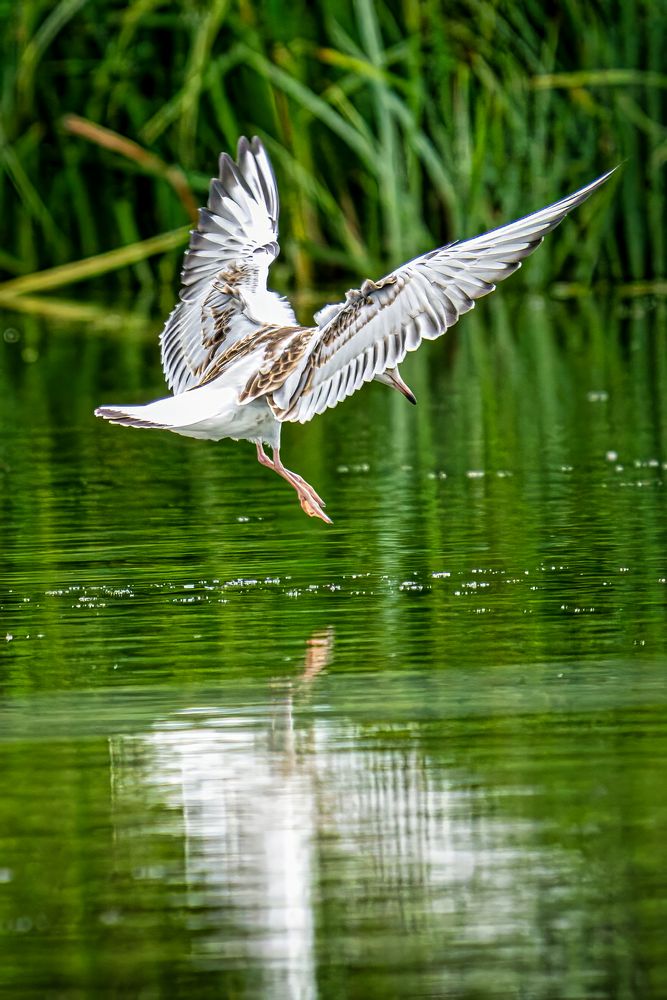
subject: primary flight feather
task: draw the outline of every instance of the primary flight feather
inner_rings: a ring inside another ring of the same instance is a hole
[[[343,400],[373,378],[389,385],[416,401],[397,369],[407,353],[426,341],[439,337],[520,264],[564,218],[607,180],[613,170],[553,205],[477,237],[438,248],[408,262],[378,281],[366,280],[339,304],[329,305],[315,315],[315,326],[300,326],[288,301],[267,288],[269,267],[278,254],[278,191],[270,162],[260,139],[239,139],[236,161],[223,152],[219,159],[219,176],[211,181],[207,206],[201,209],[185,255],[179,299],[160,336],[163,371],[173,395],[145,405],[107,405],[94,410],[96,415],[127,426],[170,430],[181,435],[216,440],[228,437],[253,441],[260,462],[276,471],[295,488],[304,512],[330,523],[323,500],[302,477],[284,467],[280,457],[280,429],[285,421],[305,422]],[[264,444],[273,450],[269,459]]]

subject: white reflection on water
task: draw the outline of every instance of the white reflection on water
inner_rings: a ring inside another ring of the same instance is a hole
[[[466,983],[477,975],[470,963],[476,947],[490,943],[498,949],[500,989],[517,987],[517,965],[539,967],[544,947],[541,910],[557,877],[572,876],[564,852],[536,848],[526,823],[493,815],[493,806],[461,776],[432,764],[404,730],[379,732],[318,712],[307,722],[294,723],[291,706],[296,692],[273,703],[240,708],[198,707],[175,713],[170,720],[139,736],[122,736],[111,758],[117,808],[129,788],[171,810],[184,844],[186,899],[177,902],[189,910],[194,962],[207,969],[242,968],[261,974],[261,997],[311,998],[317,995],[316,916],[320,890],[330,906],[334,900],[340,962],[362,949],[371,961],[400,962],[406,938],[419,939],[431,949],[432,983],[444,990],[447,962],[466,961]],[[320,663],[309,655],[301,681],[309,683],[327,661],[329,639],[318,638]],[[506,961],[511,954],[521,954],[521,962]]]
[[[313,856],[317,825],[317,800],[313,792],[312,768],[302,765],[294,752],[291,729],[285,729],[285,747],[275,749],[275,731],[282,721],[248,717],[223,715],[206,709],[187,712],[171,726],[144,737],[152,769],[150,783],[159,790],[166,804],[182,811],[186,854],[185,867],[191,905],[207,923],[215,923],[216,913],[225,912],[225,928],[220,937],[209,933],[201,957],[218,966],[244,957],[263,967],[263,996],[315,997],[313,902]]]

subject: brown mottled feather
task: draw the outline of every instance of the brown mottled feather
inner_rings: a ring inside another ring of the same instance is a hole
[[[317,328],[278,328],[274,332],[265,354],[265,362],[256,374],[252,377],[239,397],[239,402],[244,403],[263,395],[270,397],[271,393],[282,386],[286,379],[297,367],[312,340]],[[280,350],[286,339],[288,342],[284,350]],[[273,399],[269,399],[270,405]]]
[[[213,363],[200,382],[198,387],[208,384],[218,378],[233,364],[241,361],[251,355],[262,351],[262,361],[259,368],[249,381],[239,397],[239,402],[246,403],[277,388],[291,372],[301,359],[316,329],[297,326],[278,326],[264,324],[234,342],[224,351],[216,356]]]

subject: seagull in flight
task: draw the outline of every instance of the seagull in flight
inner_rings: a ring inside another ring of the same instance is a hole
[[[415,396],[399,374],[399,364],[424,341],[439,338],[475,305],[475,300],[493,291],[498,282],[514,272],[560,222],[608,179],[613,169],[557,203],[482,235],[434,249],[408,262],[376,281],[368,279],[345,295],[344,301],[321,308],[310,326],[299,325],[288,300],[267,288],[269,267],[278,254],[279,198],[273,169],[260,139],[239,139],[236,160],[224,152],[219,159],[219,176],[211,180],[207,206],[200,209],[197,229],[192,232],[184,261],[180,297],[160,336],[162,365],[171,395],[143,405],[105,405],[94,410],[96,415],[114,423],[137,428],[162,429],[193,438],[247,440],[255,444],[259,463],[279,473],[295,490],[304,513],[330,523],[322,498],[301,476],[285,467],[280,456],[281,429],[284,422],[304,423],[346,398],[373,379],[397,390],[415,404]]]

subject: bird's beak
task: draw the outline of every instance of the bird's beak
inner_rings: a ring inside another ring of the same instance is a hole
[[[401,377],[397,369],[393,369],[384,373],[389,379],[390,384],[404,395],[412,404],[416,405],[417,401],[413,392]]]

